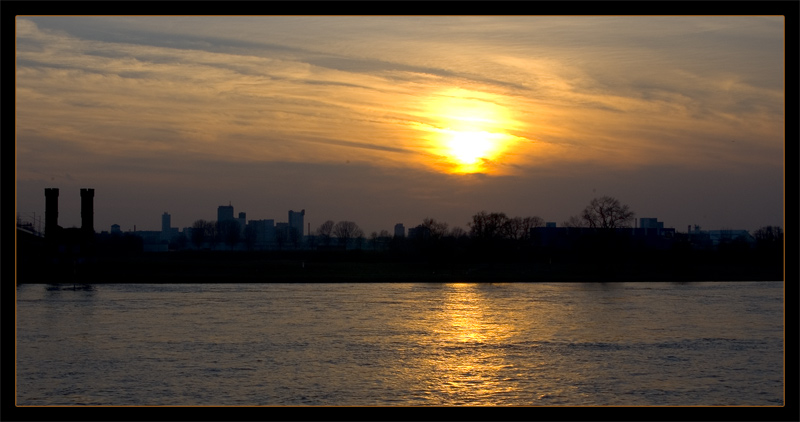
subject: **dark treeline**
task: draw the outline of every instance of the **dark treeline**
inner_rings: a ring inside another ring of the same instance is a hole
[[[700,281],[783,280],[783,233],[779,227],[762,227],[751,238],[727,238],[712,246],[701,236],[671,231],[648,231],[632,228],[633,212],[613,198],[604,197],[593,200],[581,215],[572,217],[559,228],[546,227],[540,217],[512,217],[500,212],[477,212],[467,224],[468,231],[429,217],[410,229],[407,236],[394,236],[385,231],[366,236],[356,223],[325,221],[302,245],[271,250],[233,249],[240,232],[238,227],[220,227],[212,222],[198,223],[197,228],[208,227],[203,236],[214,235],[219,242],[227,243],[230,248],[215,250],[208,248],[179,249],[168,252],[142,252],[142,239],[129,233],[102,236],[96,235],[93,245],[46,245],[30,237],[18,242],[18,281],[23,282],[238,282],[427,281]],[[199,247],[209,240],[198,236],[190,241]]]

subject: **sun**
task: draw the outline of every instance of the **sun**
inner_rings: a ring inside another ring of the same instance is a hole
[[[514,124],[507,111],[489,94],[479,92],[456,89],[437,94],[428,103],[428,116],[433,119],[431,142],[431,151],[437,159],[435,163],[440,170],[455,174],[486,173],[495,171],[500,158],[516,137],[507,133],[508,128]]]
[[[454,132],[448,144],[450,151],[450,155],[462,164],[467,165],[477,163],[481,157],[486,156],[492,149],[493,145],[490,139],[491,134],[484,132],[473,131],[471,132]]]
[[[458,173],[473,173],[480,172],[485,169],[487,163],[496,155],[500,143],[498,135],[484,131],[450,131],[450,137],[446,144],[446,154],[455,166],[454,170]]]

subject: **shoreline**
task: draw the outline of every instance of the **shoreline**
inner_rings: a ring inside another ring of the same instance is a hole
[[[469,283],[535,282],[563,283],[654,282],[784,281],[782,271],[750,265],[733,265],[711,264],[658,268],[569,263],[550,264],[535,262],[485,262],[481,263],[445,262],[434,264],[425,261],[403,260],[362,261],[358,260],[260,259],[230,257],[217,257],[213,259],[192,259],[157,255],[120,259],[108,259],[86,264],[61,265],[17,266],[16,284],[214,284],[237,283],[388,283],[415,282],[446,283],[464,282]]]
[[[521,281],[507,280],[485,281],[374,281],[363,280],[359,281],[350,280],[328,281],[296,281],[270,281],[266,282],[254,281],[233,281],[229,282],[219,281],[203,281],[199,282],[185,281],[162,281],[128,282],[123,281],[105,282],[98,281],[86,282],[70,282],[66,281],[48,282],[31,282],[17,283],[17,286],[28,285],[62,286],[66,285],[73,286],[86,286],[119,284],[156,285],[209,284],[385,284],[418,283],[447,284],[453,283],[476,284],[543,283],[554,284],[576,284],[581,283],[602,284],[625,283],[654,283],[659,284],[672,283],[677,284],[700,283],[768,283],[775,282],[784,283],[780,280],[700,280],[686,281],[674,280],[670,281],[666,280],[651,281],[643,280],[633,281],[629,280],[603,281],[594,280],[554,281],[541,280],[537,281]]]
[[[470,276],[454,274],[411,274],[379,275],[355,273],[330,275],[320,274],[275,275],[263,276],[235,274],[214,274],[177,276],[168,274],[152,274],[145,276],[131,275],[123,276],[111,274],[75,275],[58,275],[21,280],[17,279],[15,284],[154,284],[266,284],[299,283],[416,283],[603,283],[626,282],[667,283],[707,282],[785,282],[783,278],[770,277],[764,274],[735,274],[714,272],[713,274],[694,274],[681,277],[668,276],[663,274],[612,274],[604,275],[570,274],[511,275],[490,273]]]

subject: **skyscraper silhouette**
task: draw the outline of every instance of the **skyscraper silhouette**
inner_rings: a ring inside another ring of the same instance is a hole
[[[217,221],[220,222],[231,220],[234,220],[234,208],[230,204],[227,206],[219,206],[218,209]]]
[[[305,211],[304,209],[299,212],[297,212],[290,210],[288,213],[289,225],[290,229],[298,239],[301,239],[304,234],[304,219]]]

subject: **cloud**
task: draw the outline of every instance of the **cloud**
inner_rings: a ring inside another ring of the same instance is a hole
[[[533,208],[536,202],[519,192],[534,192],[554,199],[550,218],[562,221],[555,209],[572,209],[586,200],[585,180],[602,180],[604,174],[643,172],[640,184],[655,180],[645,174],[653,168],[668,168],[704,177],[715,170],[726,174],[737,168],[772,169],[782,167],[784,141],[783,18],[735,17],[427,17],[28,17],[16,19],[17,41],[17,178],[23,181],[45,181],[53,175],[71,174],[77,183],[107,180],[104,190],[136,178],[145,192],[167,179],[175,190],[188,189],[192,183],[213,185],[216,197],[243,179],[242,194],[284,180],[303,180],[305,197],[322,196],[313,204],[345,219],[347,210],[361,207],[360,191],[387,204],[370,206],[371,212],[387,212],[387,218],[401,220],[403,214],[422,218],[411,204],[423,202],[432,216],[462,221],[474,212],[494,204],[511,213],[523,214],[524,205]],[[449,168],[438,144],[455,120],[484,123],[479,130],[508,138],[507,148],[477,175],[453,176],[436,171]],[[760,183],[774,183],[775,174],[765,171]],[[582,168],[596,169],[596,174],[576,176]],[[298,192],[281,186],[282,199]],[[339,205],[336,195],[351,202]]]
[[[616,139],[611,134],[590,135],[607,130],[609,118],[630,129],[649,123],[643,131],[653,133],[652,122],[659,121],[679,127],[716,121],[723,132],[733,116],[764,127],[764,117],[780,114],[781,91],[761,89],[749,83],[752,73],[723,74],[718,65],[735,59],[734,55],[715,52],[709,65],[698,67],[696,56],[707,52],[696,45],[719,46],[732,31],[725,21],[675,20],[587,19],[534,19],[538,26],[529,27],[524,19],[424,19],[367,21],[349,18],[353,28],[319,40],[331,50],[323,53],[320,45],[305,45],[285,35],[267,43],[251,27],[240,31],[251,39],[235,36],[233,20],[160,19],[144,24],[139,19],[35,18],[43,30],[30,20],[18,19],[18,38],[29,47],[18,53],[19,84],[29,92],[40,92],[35,109],[52,109],[65,104],[99,108],[94,120],[125,125],[124,114],[139,124],[155,125],[200,138],[194,149],[211,148],[210,141],[223,142],[230,132],[239,138],[254,139],[258,136],[245,128],[269,127],[278,133],[323,137],[326,130],[335,130],[362,143],[369,133],[397,120],[426,118],[408,107],[424,99],[419,94],[448,86],[481,92],[497,91],[496,100],[523,117],[524,126],[509,129],[514,135],[552,145],[582,144],[584,149],[602,151],[602,138],[623,148],[629,138]],[[400,127],[383,139],[408,149],[414,143]],[[364,29],[388,24],[387,34],[363,40]],[[288,23],[310,22],[305,19],[269,20],[276,29],[264,32],[275,34]],[[337,20],[321,19],[321,29],[311,29],[311,36],[321,36]],[[203,21],[223,30],[213,36],[198,26]],[[432,31],[430,22],[463,22],[469,26],[446,25]],[[349,56],[342,53],[345,43],[361,36]],[[762,31],[766,22],[756,21],[762,42],[775,34]],[[613,155],[599,154],[599,161],[613,161]],[[501,37],[483,38],[480,34],[494,31]],[[755,52],[756,41],[750,40],[748,54]],[[389,53],[368,48],[387,45]],[[184,147],[188,139],[176,140],[175,147]],[[623,29],[622,22],[633,23],[633,29]]]

